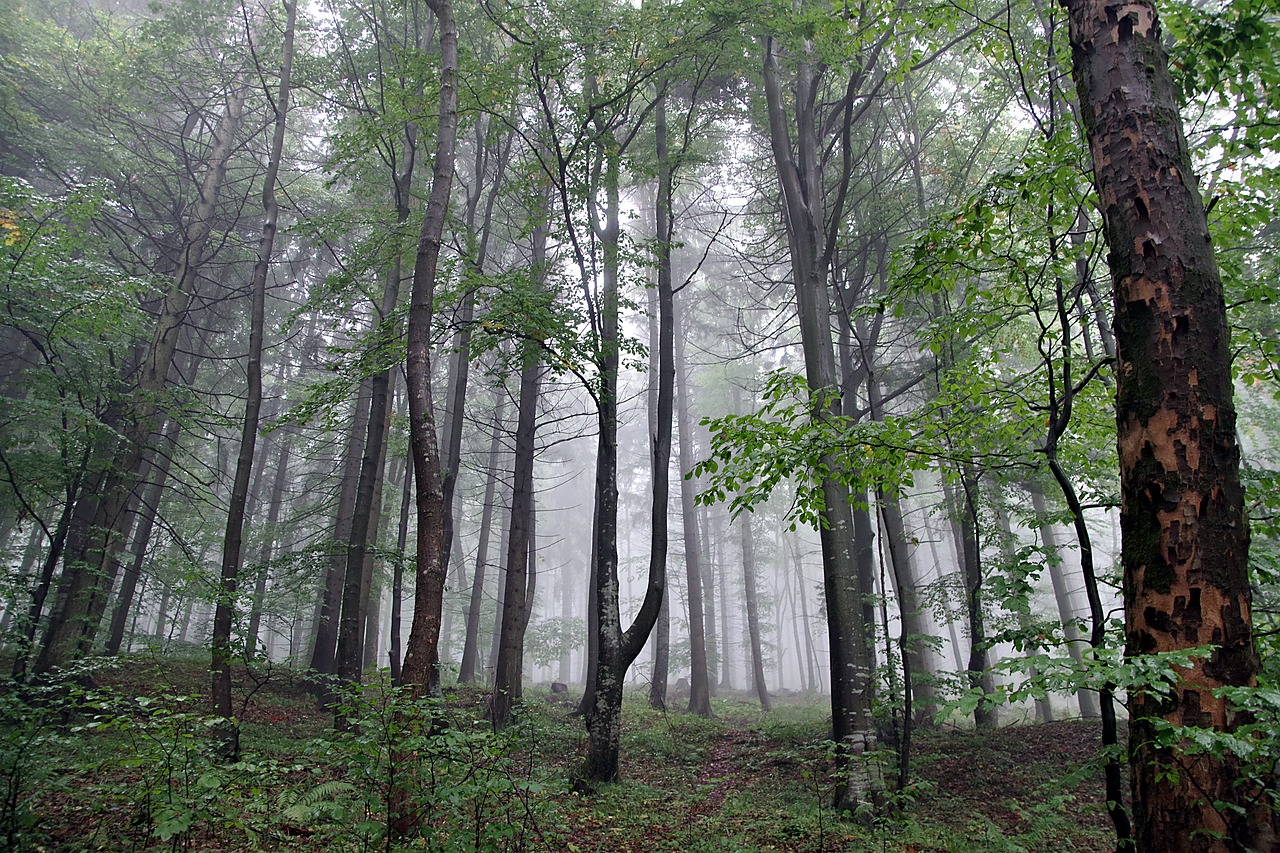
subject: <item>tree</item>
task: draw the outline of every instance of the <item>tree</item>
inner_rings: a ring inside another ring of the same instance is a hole
[[[1251,596],[1247,573],[1248,533],[1241,489],[1228,331],[1221,282],[1186,141],[1155,6],[1143,0],[1117,8],[1099,0],[1063,0],[1069,16],[1073,68],[1104,221],[1114,292],[1118,374],[1116,407],[1121,478],[1121,520],[1127,654],[1131,658],[1204,646],[1207,651],[1182,669],[1172,692],[1146,687],[1130,697],[1130,755],[1134,809],[1134,839],[1138,851],[1274,849],[1275,817],[1256,781],[1241,772],[1241,757],[1232,751],[1190,755],[1184,726],[1230,732],[1244,720],[1220,688],[1254,686],[1259,668],[1251,624]]]
[[[419,239],[411,292],[406,370],[416,502],[418,511],[415,606],[413,622],[401,678],[416,691],[424,692],[435,682],[446,564],[444,532],[446,511],[430,381],[431,324],[434,314],[438,267],[443,231],[454,174],[458,115],[457,103],[458,35],[451,0],[427,0],[437,19],[441,56],[439,88],[440,107],[430,195]]]
[[[220,728],[221,749],[225,757],[233,761],[239,758],[238,728],[232,721],[231,639],[242,559],[243,530],[262,402],[262,363],[267,282],[279,218],[276,182],[283,151],[288,113],[297,1],[286,1],[286,19],[283,37],[282,66],[275,100],[274,129],[262,191],[264,221],[252,278],[250,320],[250,340],[246,363],[247,398],[225,534],[219,591],[213,627],[211,665],[211,696],[215,713],[228,722]]]

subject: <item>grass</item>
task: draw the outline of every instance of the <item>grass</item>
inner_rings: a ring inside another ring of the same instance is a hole
[[[518,727],[496,736],[483,720],[484,692],[458,689],[445,709],[391,705],[377,684],[358,693],[357,729],[337,736],[296,673],[278,669],[237,678],[244,755],[238,765],[219,765],[211,758],[202,698],[208,680],[204,660],[141,657],[27,700],[10,690],[0,698],[0,849],[32,851],[151,850],[298,850],[569,851],[575,853],[790,851],[801,853],[940,851],[1097,851],[1113,849],[1100,803],[1100,783],[1088,762],[1097,750],[1097,731],[1087,723],[1060,723],[987,732],[935,731],[920,733],[912,789],[897,796],[896,806],[864,824],[829,810],[834,786],[825,738],[829,711],[817,698],[780,701],[768,715],[741,697],[717,697],[714,720],[649,709],[640,696],[627,699],[622,746],[624,780],[584,797],[569,786],[586,748],[583,724],[546,692],[530,690]],[[387,842],[390,779],[408,781],[418,830],[398,845]],[[436,735],[415,724],[445,713],[450,722]]]

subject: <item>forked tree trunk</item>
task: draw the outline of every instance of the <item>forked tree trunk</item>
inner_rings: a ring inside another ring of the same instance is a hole
[[[1276,849],[1275,813],[1268,808],[1268,781],[1246,775],[1240,756],[1225,750],[1190,755],[1187,741],[1171,742],[1160,726],[1195,726],[1229,733],[1244,720],[1218,688],[1256,685],[1259,663],[1251,627],[1247,524],[1240,481],[1228,329],[1220,279],[1178,109],[1178,102],[1154,6],[1146,0],[1117,5],[1099,0],[1066,0],[1076,81],[1110,253],[1118,360],[1117,418],[1121,481],[1121,520],[1127,654],[1132,658],[1207,644],[1211,654],[1179,670],[1179,682],[1170,697],[1140,689],[1130,695],[1130,741],[1135,839],[1137,851]]]
[[[130,419],[110,473],[104,478],[92,527],[94,534],[85,539],[83,548],[68,549],[64,563],[65,583],[60,584],[59,608],[51,615],[47,636],[35,669],[41,673],[63,665],[89,651],[98,628],[98,619],[114,578],[110,569],[118,564],[117,556],[124,544],[121,525],[127,522],[126,508],[130,502],[145,453],[162,413],[163,395],[181,331],[185,324],[205,256],[235,139],[241,128],[247,89],[237,80],[213,135],[196,204],[183,230],[184,244],[141,368]]]
[[[772,37],[765,40],[764,81],[772,153],[782,191],[782,205],[807,378],[811,396],[811,418],[820,425],[840,417],[839,379],[834,356],[827,280],[838,239],[838,225],[828,232],[828,223],[842,222],[851,169],[855,75],[849,81],[838,122],[842,177],[831,200],[824,190],[817,120],[813,108],[825,66],[801,56],[796,63],[791,97],[784,96],[781,80],[781,49]],[[819,484],[823,497],[820,528],[831,673],[832,731],[840,780],[834,796],[837,807],[849,810],[875,804],[882,786],[877,768],[867,755],[876,746],[872,707],[873,677],[870,644],[862,617],[862,597],[848,487],[838,476],[842,463],[834,454],[825,453],[819,462],[831,472]],[[794,104],[794,140],[787,109]]]

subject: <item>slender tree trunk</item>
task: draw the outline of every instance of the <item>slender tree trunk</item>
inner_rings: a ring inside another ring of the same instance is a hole
[[[969,638],[969,653],[966,668],[970,688],[981,692],[985,697],[994,693],[994,686],[986,662],[986,642],[983,600],[983,577],[976,497],[976,481],[968,471],[960,471],[960,489],[943,483],[951,515],[952,531],[965,589],[965,609]],[[997,724],[996,710],[983,699],[974,710],[975,726],[980,729],[994,728]]]
[[[675,377],[676,406],[678,421],[678,462],[681,473],[681,504],[689,616],[690,646],[690,692],[688,712],[702,716],[711,716],[710,683],[704,618],[702,550],[698,529],[695,496],[696,485],[687,477],[695,461],[693,449],[686,362],[683,356],[683,325],[680,320],[682,312],[680,303],[674,303],[675,328],[681,330],[674,338],[676,368]]]
[[[412,494],[412,457],[406,457],[402,488],[396,550],[396,558],[393,569],[390,609],[389,644],[389,662],[393,684],[398,686],[401,682],[402,641],[401,634],[404,566],[409,524],[409,513]]]
[[[367,433],[357,488],[344,576],[334,672],[346,683],[358,682],[365,657],[363,638],[368,613],[372,566],[369,557],[370,542],[376,542],[383,480],[395,368],[389,366],[372,377]],[[401,146],[400,171],[391,170],[397,226],[402,228],[411,215],[411,187],[417,159],[417,127],[406,121]],[[397,314],[402,274],[401,258],[397,251],[384,275],[381,299],[378,309],[378,326],[387,328],[384,336],[390,340],[399,337]],[[450,522],[446,513],[446,538]]]
[[[1033,509],[1039,519],[1039,531],[1044,546],[1046,565],[1053,590],[1059,620],[1063,626],[1069,655],[1078,666],[1084,663],[1083,649],[1089,640],[1082,636],[1063,562],[1063,550],[1059,542],[1055,524],[1051,519],[1043,489],[1036,482],[1027,482],[1026,487],[1031,499]],[[1077,695],[1081,716],[1086,719],[1097,719],[1100,715],[1096,692],[1082,688]]]
[[[464,646],[460,666],[459,683],[473,683],[476,679],[480,640],[479,636],[489,545],[500,477],[498,465],[501,446],[501,433],[504,427],[507,395],[503,386],[496,384],[493,394],[493,412],[492,433],[489,447],[487,476],[480,521],[476,558],[465,630]]]
[[[669,662],[669,596],[667,588],[667,566],[669,538],[670,473],[675,372],[675,331],[672,268],[672,208],[673,180],[667,142],[666,96],[661,93],[655,106],[655,137],[659,176],[655,200],[655,230],[657,241],[657,281],[650,299],[650,356],[649,423],[652,478],[651,542],[649,574],[651,585],[656,583],[661,602],[656,624],[655,653],[649,700],[652,707],[665,709]]]
[[[526,601],[527,586],[531,579],[528,572],[533,505],[536,423],[540,378],[542,367],[536,342],[527,342],[521,345],[522,366],[516,430],[510,529],[506,553],[505,592],[501,616],[500,640],[496,657],[492,717],[494,728],[506,728],[513,720],[513,705],[522,697],[524,636],[529,620],[532,601]],[[544,227],[535,236],[535,256],[545,256],[546,231]]]
[[[164,429],[162,440],[151,463],[150,479],[141,501],[141,518],[134,536],[130,564],[123,577],[115,608],[113,612],[104,653],[111,657],[118,653],[124,638],[125,626],[134,603],[134,594],[149,548],[156,518],[180,432],[180,422],[175,418],[169,418]]]
[[[1153,4],[1140,0],[1118,8],[1096,0],[1067,0],[1075,80],[1093,163],[1114,286],[1118,363],[1117,412],[1127,653],[1131,658],[1210,643],[1213,652],[1180,671],[1174,695],[1138,690],[1130,694],[1130,748],[1136,849],[1140,851],[1276,849],[1275,812],[1268,808],[1270,780],[1246,781],[1241,757],[1229,751],[1188,753],[1186,743],[1172,743],[1159,732],[1162,725],[1203,727],[1231,733],[1244,720],[1219,688],[1255,686],[1259,667],[1251,626],[1251,595],[1247,569],[1248,531],[1240,482],[1228,330],[1221,283],[1178,110],[1178,99]]]
[[[752,681],[763,710],[770,711],[772,707],[765,675],[757,590],[757,571],[755,555],[755,546],[750,514],[742,516],[739,523],[744,583],[744,592],[751,660]]]
[[[418,511],[415,605],[413,625],[402,673],[404,683],[422,691],[437,683],[438,645],[446,566],[444,532],[446,512],[432,401],[430,347],[438,262],[453,177],[457,127],[457,29],[450,0],[426,0],[438,18],[441,49],[440,108],[432,183],[415,265],[409,318],[407,374],[412,449]]]
[[[571,563],[566,562],[561,568],[561,573],[559,581],[560,586],[561,604],[560,614],[562,620],[567,621],[573,617],[573,587],[571,571]],[[571,679],[572,653],[570,649],[566,647],[561,656],[559,663],[558,679],[560,683],[568,685]]]
[[[342,476],[335,515],[333,538],[334,551],[330,559],[321,590],[314,642],[309,669],[314,673],[329,675],[334,674],[344,572],[348,561],[347,548],[337,549],[351,541],[351,532],[365,436],[368,424],[369,404],[372,387],[371,379],[365,379],[360,384],[353,411],[353,417],[341,463]]]
[[[506,595],[506,565],[504,559],[497,564],[496,588],[497,593],[491,631],[489,635],[489,647],[486,659],[481,663],[485,673],[484,683],[492,685],[496,674],[496,667],[501,639],[501,627]],[[510,507],[502,528],[497,551],[500,556],[508,554],[511,531],[510,520]]]
[[[392,402],[390,385],[391,373],[389,369],[373,377],[368,426],[355,505],[351,537],[347,551],[336,652],[335,673],[343,683],[354,684],[360,681],[365,658],[364,641],[372,584],[373,563],[371,545],[376,545],[381,518],[381,496]],[[389,316],[398,297],[399,268],[387,278],[383,300],[384,317]],[[337,716],[334,724],[341,726],[346,724]]]
[[[268,497],[266,526],[257,562],[258,570],[245,640],[247,658],[252,659],[256,657],[259,646],[259,635],[261,631],[263,609],[271,572],[270,567],[279,535],[277,530],[284,501],[284,492],[291,455],[291,449],[287,433],[279,431],[279,447],[275,474]]]
[[[286,20],[279,85],[275,101],[275,126],[262,193],[264,220],[252,282],[249,349],[246,368],[247,384],[246,407],[226,530],[218,598],[211,641],[212,700],[215,714],[227,721],[218,733],[221,756],[232,761],[239,758],[239,728],[232,722],[231,683],[231,633],[236,609],[246,502],[254,458],[262,397],[262,366],[266,289],[278,223],[276,181],[282,156],[290,91],[297,0],[286,0]]]

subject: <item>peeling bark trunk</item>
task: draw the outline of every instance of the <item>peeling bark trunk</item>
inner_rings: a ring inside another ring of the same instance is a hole
[[[1245,777],[1240,759],[1233,754],[1192,754],[1160,737],[1160,723],[1231,731],[1242,721],[1235,707],[1213,692],[1219,687],[1255,685],[1260,662],[1253,641],[1247,568],[1248,532],[1240,480],[1230,368],[1231,358],[1221,283],[1182,127],[1155,8],[1144,0],[1117,5],[1099,0],[1066,0],[1076,81],[1110,253],[1118,360],[1117,417],[1121,481],[1121,520],[1127,654],[1132,657],[1208,644],[1212,654],[1183,670],[1170,698],[1139,690],[1130,697],[1130,750],[1136,847],[1138,851],[1275,849],[1275,818],[1258,783]]]

